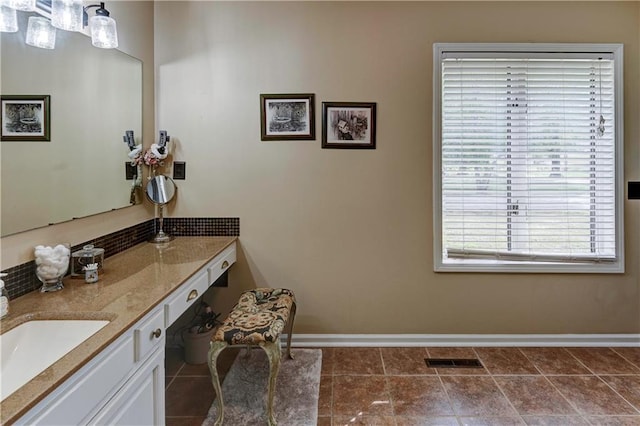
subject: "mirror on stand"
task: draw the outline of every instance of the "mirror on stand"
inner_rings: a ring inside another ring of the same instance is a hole
[[[176,188],[174,181],[166,175],[159,175],[154,177],[147,183],[146,190],[146,195],[148,199],[158,207],[159,225],[159,232],[149,241],[155,243],[162,243],[170,241],[173,237],[163,231],[163,212],[164,206],[170,202],[173,198],[175,196]]]

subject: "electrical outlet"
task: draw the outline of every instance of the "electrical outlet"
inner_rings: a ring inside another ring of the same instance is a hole
[[[175,162],[174,160],[173,167],[173,179],[176,180],[185,180],[186,178],[186,162]]]

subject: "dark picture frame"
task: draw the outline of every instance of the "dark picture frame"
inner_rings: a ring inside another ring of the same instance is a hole
[[[322,107],[322,148],[353,149],[376,149],[376,103],[372,102],[323,102]]]
[[[50,95],[2,95],[0,102],[0,141],[51,141],[50,128]]]
[[[260,94],[260,101],[261,127],[261,141],[287,140],[315,140],[315,95],[306,93],[304,94]]]

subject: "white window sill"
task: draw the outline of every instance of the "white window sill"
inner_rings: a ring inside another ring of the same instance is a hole
[[[480,272],[493,273],[546,273],[553,274],[557,273],[598,274],[619,274],[625,272],[623,260],[614,263],[588,264],[559,263],[549,262],[515,262],[484,260],[466,259],[462,260],[454,259],[445,259],[447,260],[436,259],[434,263],[434,272],[471,272],[476,273]]]

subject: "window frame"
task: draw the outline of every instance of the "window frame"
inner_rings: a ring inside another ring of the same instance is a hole
[[[481,272],[522,273],[625,273],[624,245],[624,146],[623,119],[624,115],[623,104],[623,45],[617,43],[603,44],[581,43],[433,43],[433,194],[434,272]],[[615,176],[615,215],[616,261],[608,263],[563,263],[466,259],[451,260],[445,263],[443,255],[442,198],[442,72],[442,57],[446,52],[508,52],[517,54],[554,52],[570,55],[577,53],[600,53],[613,55],[614,67],[615,117],[613,124],[615,128],[614,156]]]

